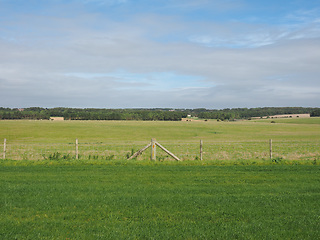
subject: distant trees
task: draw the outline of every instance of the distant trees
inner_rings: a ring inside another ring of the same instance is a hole
[[[313,117],[320,117],[320,108],[316,109],[315,110],[311,112],[310,116]]]
[[[293,107],[273,108],[269,107],[261,108],[240,108],[216,110],[208,110],[203,108],[195,109],[177,109],[175,110],[169,109],[104,109],[88,108],[84,109],[76,108],[48,108],[32,107],[30,108],[20,109],[0,108],[0,119],[48,119],[51,117],[63,117],[68,120],[134,120],[151,121],[155,120],[160,121],[178,121],[190,115],[204,119],[216,119],[223,120],[244,119],[248,119],[252,117],[258,117],[275,115],[280,114],[294,114],[311,113],[311,116],[320,116],[320,108],[307,108]]]
[[[180,121],[182,117],[186,117],[186,113],[182,111],[173,111],[157,109],[93,109],[95,108],[89,109],[63,108],[33,108],[18,109],[0,108],[0,119],[48,119],[51,117],[63,117],[68,120],[137,120],[150,121],[154,120],[171,121]]]
[[[194,116],[198,116],[199,118],[210,119],[230,120],[237,119],[248,119],[252,117],[259,117],[276,115],[283,114],[297,114],[310,113],[315,110],[317,109],[315,108],[290,107],[266,107],[262,108],[249,108],[251,109],[245,108],[226,109],[218,110],[210,110],[198,112],[194,112]]]

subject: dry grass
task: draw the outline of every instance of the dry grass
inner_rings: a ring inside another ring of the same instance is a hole
[[[200,156],[200,139],[203,139],[203,157],[204,161],[221,160],[252,160],[269,158],[269,139],[273,139],[273,157],[289,160],[309,160],[320,156],[320,119],[293,119],[295,124],[286,121],[279,124],[273,124],[264,121],[220,122],[211,121],[205,122],[164,122],[88,121],[69,121],[61,122],[39,121],[0,121],[0,136],[7,139],[7,147],[6,158],[17,160],[42,160],[56,153],[73,158],[75,154],[75,139],[79,138],[79,151],[81,159],[94,158],[106,159],[111,157],[115,160],[123,160],[149,143],[151,138],[155,136],[156,140],[182,160],[197,160]],[[159,148],[156,154],[160,160],[170,160]],[[149,150],[136,159],[145,160],[150,158]],[[3,147],[0,147],[0,156],[3,156]],[[296,123],[300,120],[301,124]]]

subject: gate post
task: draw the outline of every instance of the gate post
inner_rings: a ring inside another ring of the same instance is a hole
[[[269,142],[269,147],[270,155],[270,159],[272,159],[272,154],[273,156],[272,151],[272,139],[270,139]]]
[[[203,142],[204,141],[200,140],[200,159],[202,162],[203,158]]]
[[[151,160],[154,160],[155,162],[156,158],[156,139],[152,138],[151,141]]]
[[[76,138],[76,150],[75,148],[76,156],[76,160],[80,159],[79,158],[79,153],[78,142],[78,138]]]
[[[6,137],[4,140],[3,156],[3,159],[6,159]]]

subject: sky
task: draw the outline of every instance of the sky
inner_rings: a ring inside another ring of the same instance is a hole
[[[49,107],[108,108],[203,108],[210,109],[268,107],[320,107],[320,0],[138,0],[0,0],[0,107]]]

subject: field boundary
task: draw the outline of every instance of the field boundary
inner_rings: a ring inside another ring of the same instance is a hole
[[[94,160],[130,160],[134,159],[139,160],[167,161],[174,160],[190,161],[195,160],[203,161],[222,160],[256,160],[260,159],[277,161],[288,160],[316,160],[320,158],[319,146],[320,142],[315,142],[312,144],[308,141],[279,140],[251,141],[232,141],[208,142],[201,140],[198,142],[192,142],[164,141],[163,145],[155,141],[150,143],[146,146],[141,142],[81,142],[81,139],[76,138],[74,143],[46,143],[42,144],[36,143],[10,143],[10,139],[5,138],[0,153],[1,159],[22,160],[77,160],[81,159]],[[158,152],[156,158],[156,145],[165,152]],[[150,154],[144,153],[150,146],[152,145]]]

